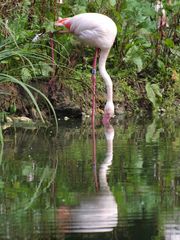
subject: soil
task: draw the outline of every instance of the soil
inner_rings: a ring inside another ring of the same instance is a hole
[[[6,83],[4,84],[0,84],[0,112],[6,112],[10,111],[11,113],[11,109],[15,106],[20,110],[23,110],[23,104],[21,95],[20,90],[18,87],[13,84]]]
[[[45,81],[38,81],[33,82],[30,84],[39,90],[50,100],[53,105],[56,112],[57,116],[65,116],[69,117],[78,118],[82,116],[83,109],[78,102],[75,103],[72,98],[72,94],[70,89],[64,87],[51,84],[51,86]],[[38,117],[36,110],[30,98],[24,90],[20,87],[12,83],[8,84],[6,83],[4,84],[0,84],[0,112],[8,112],[12,114],[25,116],[29,117],[33,119]],[[41,110],[43,115],[45,116],[49,114],[49,110],[45,101],[39,94],[35,93],[34,92],[34,96]]]
[[[58,118],[64,117],[75,118],[80,118],[84,115],[91,115],[91,94],[90,90],[84,91],[79,95],[74,93],[67,86],[60,84],[55,84],[59,81],[53,77],[50,81],[37,79],[32,81],[31,85],[42,92],[50,101],[54,108]],[[32,101],[23,88],[19,86],[12,83],[7,83],[3,84],[0,84],[0,112],[7,112],[16,116],[24,116],[29,118],[33,120],[38,120],[39,116],[34,105],[33,105]],[[114,101],[115,105],[115,114],[118,115],[124,114],[126,112],[133,112],[131,104],[128,104],[128,100],[125,99],[124,102],[120,102],[115,97]],[[50,109],[47,103],[39,93],[32,92],[37,102],[42,114],[44,118],[51,115]],[[102,114],[105,102],[105,98],[104,93],[100,93],[98,92],[96,100],[96,113]],[[144,109],[149,110],[149,104],[143,97],[141,102],[139,98],[139,105]],[[1,116],[1,121],[3,121]]]

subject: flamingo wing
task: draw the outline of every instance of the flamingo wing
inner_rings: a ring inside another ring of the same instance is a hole
[[[82,31],[78,34],[77,35],[80,40],[81,41],[87,43],[88,45],[101,48],[102,46],[103,45],[99,43],[100,41],[103,37],[103,33],[98,30],[98,31],[95,29],[91,30],[86,30]]]
[[[111,19],[104,15],[95,13],[83,13],[85,14],[80,14],[73,17],[69,20],[71,25],[70,30],[72,32],[82,41],[86,42],[87,43],[91,46],[97,47],[102,49],[103,48],[110,48],[112,45],[114,41],[117,31],[116,25],[114,23]]]

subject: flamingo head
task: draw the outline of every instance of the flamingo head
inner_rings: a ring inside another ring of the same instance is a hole
[[[107,102],[104,109],[103,123],[105,126],[109,125],[110,118],[111,119],[114,115],[114,105],[112,101],[107,101]]]
[[[70,25],[69,18],[63,18],[59,17],[57,21],[55,22],[55,26],[61,27],[59,26],[64,26],[69,29],[70,29],[71,23]]]

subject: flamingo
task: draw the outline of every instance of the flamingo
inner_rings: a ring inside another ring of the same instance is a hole
[[[96,129],[92,128],[93,134],[93,144],[95,148],[93,147],[93,168],[94,178],[99,180],[98,189],[96,186],[96,192],[92,194],[84,194],[80,195],[79,202],[77,206],[68,207],[64,205],[60,207],[57,211],[57,221],[60,228],[62,232],[69,233],[93,233],[108,232],[112,232],[116,227],[118,223],[118,210],[117,203],[113,194],[108,184],[108,176],[109,170],[113,160],[113,146],[114,132],[114,128],[110,124],[107,126],[105,126],[105,136],[107,144],[106,151],[106,155],[104,160],[102,164],[100,165],[97,178],[96,165],[96,159],[94,159],[96,156],[96,145],[95,130]]]
[[[79,40],[87,44],[92,47],[96,47],[96,52],[95,57],[100,49],[99,60],[99,70],[100,74],[104,80],[106,87],[107,91],[106,104],[105,103],[103,122],[104,124],[108,124],[110,120],[114,115],[113,92],[113,86],[112,81],[109,75],[106,70],[106,62],[111,48],[114,42],[115,38],[117,34],[117,29],[116,25],[113,20],[105,15],[97,13],[83,13],[67,18],[60,18],[55,22],[55,26],[65,26],[68,30],[70,32],[77,36]]]

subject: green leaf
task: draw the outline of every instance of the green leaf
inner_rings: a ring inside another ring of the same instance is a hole
[[[165,38],[165,42],[164,40],[165,45],[169,47],[170,48],[174,48],[174,43],[172,39],[168,38],[166,40]]]
[[[170,51],[171,49],[172,54],[176,55],[176,56],[180,57],[180,51],[177,49],[172,49],[171,47]]]
[[[147,127],[146,136],[146,143],[155,142],[157,142],[158,141],[160,137],[160,133],[164,131],[163,130],[162,128],[158,128],[156,125],[156,119],[154,119],[152,123]]]
[[[146,90],[148,99],[152,102],[154,108],[156,108],[156,97],[153,89],[150,83],[149,82],[146,84],[146,88],[145,86]]]
[[[140,72],[143,68],[143,61],[141,55],[142,57],[142,54],[141,49],[137,46],[135,45],[131,46],[130,44],[130,48],[128,45],[129,48],[126,54],[125,61],[129,62],[133,62],[137,67],[138,68],[138,72]]]
[[[9,108],[10,113],[15,113],[17,109],[16,106],[16,104],[14,102],[11,106],[10,104],[10,110]]]
[[[1,179],[0,182],[0,189],[4,188],[4,183]]]
[[[158,66],[161,71],[165,71],[165,66],[164,62],[159,59],[158,58],[157,63]]]
[[[23,82],[27,82],[31,79],[32,79],[31,73],[30,72],[28,68],[22,68],[21,73],[21,77],[23,81]]]
[[[52,67],[48,64],[41,62],[40,61],[41,71],[41,72],[44,77],[48,77],[51,72],[53,71]]]
[[[149,35],[150,33],[148,29],[144,28],[140,28],[139,31],[140,34]]]
[[[151,86],[153,90],[156,95],[157,96],[161,98],[162,98],[162,93],[161,95],[160,89],[158,84],[152,84]]]
[[[46,30],[46,32],[54,32],[55,28],[54,27],[54,22],[47,22],[49,23],[46,22],[43,26]]]
[[[111,6],[115,6],[116,4],[116,0],[110,0],[110,2]]]
[[[153,123],[148,126],[146,132],[146,137],[145,135],[146,141],[146,143],[150,143],[152,141],[154,133],[155,133],[156,127],[156,123],[154,120]]]
[[[31,165],[27,165],[23,168],[22,173],[23,176],[27,176],[34,171],[33,170],[33,169]]]
[[[1,63],[4,64],[8,64],[10,62],[7,60],[2,60]]]
[[[138,56],[132,59],[134,63],[134,65],[135,63],[138,69],[138,73],[139,72],[142,70],[143,66],[143,62],[141,58],[141,57]]]
[[[157,98],[162,98],[162,93],[161,95],[160,89],[158,85],[159,84],[152,84],[148,82],[148,84],[147,82],[145,89],[146,87],[147,96],[150,102],[151,101],[152,103],[154,108],[157,108],[158,106],[157,104],[159,99]]]

